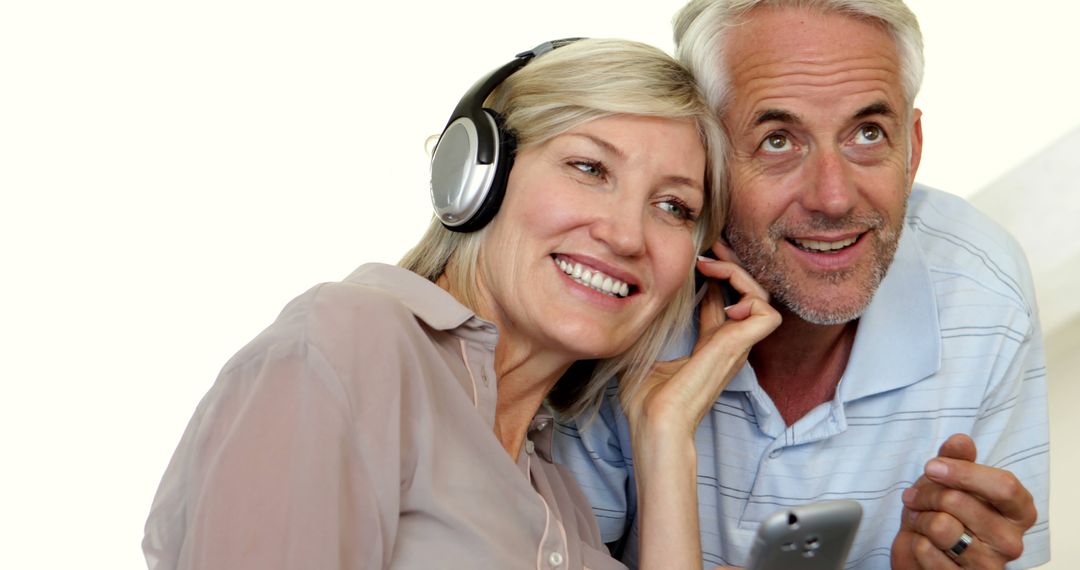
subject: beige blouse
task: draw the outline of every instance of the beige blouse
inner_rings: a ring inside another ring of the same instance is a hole
[[[318,285],[289,304],[274,323],[230,360],[198,407],[162,479],[147,522],[143,548],[151,570],[400,568],[539,569],[625,568],[607,555],[589,505],[566,470],[552,463],[549,447],[554,424],[543,410],[535,418],[520,456],[513,462],[493,434],[497,384],[492,364],[497,336],[495,325],[480,319],[436,285],[402,268],[372,263],[359,268],[343,282]]]

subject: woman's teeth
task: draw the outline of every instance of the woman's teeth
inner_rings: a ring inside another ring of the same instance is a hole
[[[849,246],[857,241],[858,236],[854,236],[843,240],[831,242],[813,240],[809,240],[790,238],[794,244],[802,249],[814,252],[825,252],[838,250]]]
[[[597,270],[582,266],[580,263],[573,263],[560,259],[556,259],[557,266],[575,281],[581,284],[611,296],[620,297],[626,297],[629,292],[629,284],[613,278]]]

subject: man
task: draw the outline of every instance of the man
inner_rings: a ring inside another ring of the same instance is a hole
[[[700,80],[730,135],[731,206],[725,235],[734,254],[769,292],[783,319],[781,326],[752,350],[747,364],[728,386],[697,430],[699,516],[705,565],[745,565],[756,527],[767,515],[784,507],[831,499],[857,499],[865,514],[848,562],[848,568],[983,568],[1028,567],[1048,561],[1048,434],[1044,356],[1032,283],[1024,256],[1010,236],[958,198],[913,185],[922,150],[921,112],[912,106],[922,77],[922,43],[917,21],[901,0],[694,0],[675,19],[677,53]],[[635,482],[628,429],[612,391],[597,418],[583,427],[560,426],[557,457],[574,471],[593,504],[606,541],[616,543],[632,567],[637,557]],[[694,340],[690,332],[672,356],[686,355]]]

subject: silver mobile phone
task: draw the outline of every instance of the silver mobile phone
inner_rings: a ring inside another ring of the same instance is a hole
[[[762,523],[757,532],[746,570],[842,570],[854,539],[862,514],[861,506],[856,501],[840,500],[822,502],[785,509],[772,514]]]

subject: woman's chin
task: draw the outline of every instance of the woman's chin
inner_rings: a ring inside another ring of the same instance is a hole
[[[608,327],[589,327],[576,330],[573,334],[560,335],[558,341],[572,358],[578,360],[589,360],[609,358],[621,354],[629,348],[639,335],[628,335],[625,328],[620,329]]]

